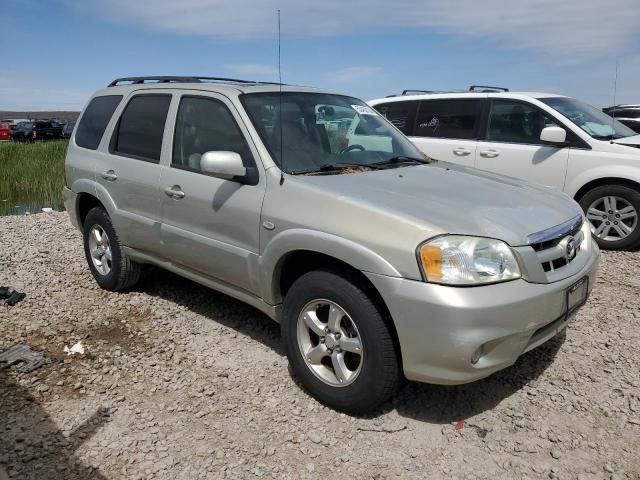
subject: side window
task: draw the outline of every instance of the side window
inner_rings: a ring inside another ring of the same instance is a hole
[[[542,129],[549,126],[557,126],[557,124],[540,110],[533,106],[525,103],[507,100],[492,100],[491,107],[487,127],[486,141],[490,141],[527,144],[540,144],[540,134]]]
[[[200,158],[206,151],[230,151],[238,153],[242,158],[245,166],[253,166],[253,158],[245,138],[227,106],[215,99],[184,96],[180,102],[176,122],[173,147],[172,166],[200,172]]]
[[[459,139],[475,139],[481,111],[482,101],[478,99],[453,99],[451,100],[436,100],[422,101],[420,104],[415,126],[414,136]]]
[[[156,163],[160,160],[162,141],[167,114],[171,99],[171,95],[165,94],[142,94],[133,97],[129,102],[122,113],[112,140],[111,151],[135,158]]]
[[[413,126],[413,122],[418,105],[418,101],[399,101],[376,105],[374,108],[377,110],[395,126],[406,135],[412,135]]]
[[[76,144],[81,147],[94,150],[98,147],[107,125],[117,106],[123,98],[119,95],[94,97],[86,108],[76,132],[75,139]]]

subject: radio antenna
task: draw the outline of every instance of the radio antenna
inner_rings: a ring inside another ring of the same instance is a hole
[[[282,115],[282,83],[281,60],[281,30],[280,9],[277,10],[278,24],[278,64],[279,86],[279,112],[278,117],[280,136],[280,171],[281,169],[280,185],[282,185],[284,181],[284,166],[283,143]]]
[[[613,100],[613,111],[611,116],[612,118],[611,127],[612,129],[610,141],[612,141],[614,136],[615,128],[615,118],[617,95],[618,72],[619,62],[619,57],[616,58],[615,75],[614,83]]]

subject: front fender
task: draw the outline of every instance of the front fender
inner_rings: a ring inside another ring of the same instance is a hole
[[[259,259],[260,289],[266,302],[270,304],[276,304],[281,302],[278,285],[280,280],[280,268],[286,255],[295,251],[306,250],[328,255],[341,261],[360,271],[393,277],[401,277],[400,273],[387,261],[379,255],[357,243],[342,237],[328,233],[304,229],[290,229],[278,234],[270,240]]]
[[[601,166],[583,171],[574,177],[565,187],[565,192],[574,198],[582,187],[593,181],[605,178],[618,178],[634,182],[640,185],[640,168],[635,168],[628,166],[613,166],[605,164]]]

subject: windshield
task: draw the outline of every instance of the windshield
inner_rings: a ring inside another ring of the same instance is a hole
[[[242,101],[255,127],[276,163],[288,173],[302,173],[342,166],[361,166],[365,167],[388,162],[390,167],[401,165],[403,160],[427,161],[405,136],[398,131],[374,110],[361,101],[351,97],[329,94],[289,92],[247,93],[242,96]]]
[[[540,98],[539,100],[557,111],[569,119],[592,137],[601,140],[616,139],[636,135],[634,131],[629,128],[598,109],[592,106],[572,98],[562,97],[553,97],[551,98]]]

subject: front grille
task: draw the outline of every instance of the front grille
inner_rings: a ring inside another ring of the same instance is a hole
[[[563,224],[545,231],[530,235],[529,238],[536,241],[529,244],[535,251],[543,271],[548,274],[561,270],[577,258],[580,252],[584,236],[581,230],[583,221],[581,215]],[[573,249],[575,253],[569,254],[568,249],[570,238],[573,238]]]

